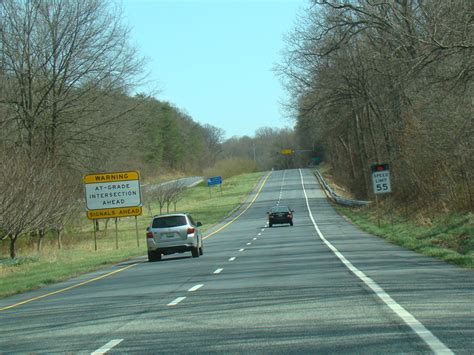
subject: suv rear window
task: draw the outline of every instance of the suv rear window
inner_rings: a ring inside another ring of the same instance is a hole
[[[152,223],[152,228],[168,228],[186,225],[187,223],[185,216],[165,216],[167,217],[163,217],[155,218]]]

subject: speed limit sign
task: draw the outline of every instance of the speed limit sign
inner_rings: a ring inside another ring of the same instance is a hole
[[[391,193],[390,176],[389,164],[375,164],[371,166],[373,189],[374,194]]]

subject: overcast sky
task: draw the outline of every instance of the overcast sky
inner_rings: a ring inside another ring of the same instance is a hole
[[[292,30],[298,14],[309,3],[305,0],[122,0],[125,22],[132,28],[131,38],[140,53],[148,59],[147,69],[150,73],[150,79],[159,91],[155,96],[158,100],[169,101],[188,114],[196,121],[203,124],[208,123],[225,130],[227,138],[246,135],[252,136],[259,127],[292,127],[293,123],[286,115],[280,103],[286,100],[287,94],[272,69],[281,59],[281,52],[285,46],[283,37]]]

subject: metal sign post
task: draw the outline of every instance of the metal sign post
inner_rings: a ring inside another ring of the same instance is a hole
[[[96,225],[95,221],[93,221],[93,225],[94,239],[94,248],[95,246],[94,250],[97,251],[97,240]]]
[[[118,220],[119,219],[115,218],[115,235],[116,249],[118,249]]]
[[[135,221],[136,233],[137,243],[137,247],[140,247],[139,236],[138,227],[137,216],[135,216]]]

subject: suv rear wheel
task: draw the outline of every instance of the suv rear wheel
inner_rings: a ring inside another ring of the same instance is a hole
[[[149,262],[151,262],[160,261],[161,259],[161,253],[160,253],[156,251],[148,251],[148,258]]]
[[[196,246],[195,248],[193,247],[191,251],[192,253],[192,255],[194,258],[199,257],[199,250]]]

